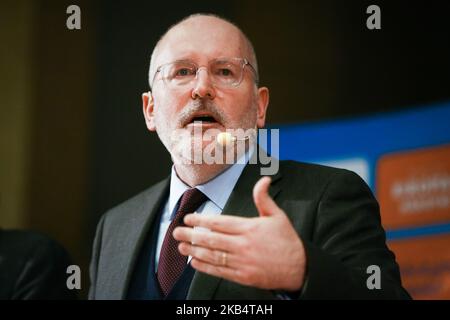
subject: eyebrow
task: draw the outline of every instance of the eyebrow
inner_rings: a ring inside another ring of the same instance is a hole
[[[245,60],[249,61],[249,59],[245,57],[229,57],[223,56],[221,57],[215,58],[208,61],[208,62],[213,61],[226,62],[230,59],[238,58],[243,59],[247,59]],[[161,66],[172,63],[181,62],[186,62],[193,63],[197,65],[199,64],[192,59],[186,58],[180,58],[182,59],[178,59],[159,65]],[[252,64],[251,66],[253,67]]]
[[[196,64],[195,63],[193,60],[189,59],[179,59],[171,61],[161,64],[158,68],[165,65],[175,63],[180,63],[185,62],[192,63]]]

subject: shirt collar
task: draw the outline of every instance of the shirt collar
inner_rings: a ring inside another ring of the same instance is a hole
[[[254,150],[254,146],[251,146],[249,151],[244,155],[234,164],[208,182],[196,186],[196,188],[205,194],[208,198],[211,201],[218,207],[223,210],[227,201],[245,166],[252,155]],[[183,193],[190,188],[190,187],[181,180],[177,175],[174,166],[172,166],[170,187],[169,206],[169,212],[173,213],[176,206]]]

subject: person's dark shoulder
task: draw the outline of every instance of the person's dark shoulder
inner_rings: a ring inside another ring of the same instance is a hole
[[[350,172],[350,171],[343,169],[317,164],[312,163],[302,162],[291,160],[281,160],[280,163],[280,168],[282,175],[294,178],[303,178],[324,180],[328,180],[331,176],[345,172]]]
[[[315,195],[323,191],[332,183],[345,185],[346,184],[350,184],[365,188],[366,184],[362,178],[352,171],[344,169],[336,168],[323,165],[287,160],[280,161],[280,172],[283,178],[282,183],[288,191],[298,194],[298,193]]]
[[[0,297],[3,299],[71,299],[76,298],[76,294],[68,289],[66,285],[66,272],[67,268],[72,262],[66,250],[56,241],[45,235],[34,231],[14,230],[0,230]]]

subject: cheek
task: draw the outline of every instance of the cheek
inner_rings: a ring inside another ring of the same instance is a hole
[[[176,114],[173,101],[171,101],[171,99],[167,97],[163,97],[159,98],[155,98],[155,118],[156,124],[157,126],[161,126],[161,125],[165,127],[171,124],[170,118],[173,118],[174,114]]]
[[[255,105],[256,107],[256,102],[252,94],[248,94],[244,94],[237,96],[239,97],[235,96],[229,104],[229,113],[234,121],[241,122],[245,119],[252,119],[256,116],[255,111],[256,113]]]
[[[185,105],[183,97],[175,94],[160,94],[155,96],[155,114],[157,119],[166,119],[169,124],[174,122],[173,120],[177,118],[177,114],[181,111],[184,105]]]

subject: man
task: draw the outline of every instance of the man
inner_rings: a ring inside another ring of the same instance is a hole
[[[364,182],[355,174],[348,171],[289,161],[280,163],[278,172],[271,177],[261,177],[261,166],[239,161],[231,165],[226,162],[193,161],[192,153],[200,152],[200,160],[205,160],[206,150],[221,141],[226,153],[239,140],[245,140],[245,152],[232,154],[237,159],[247,159],[260,151],[252,142],[253,134],[236,139],[206,139],[206,131],[213,130],[217,133],[240,129],[247,133],[254,128],[263,128],[269,99],[269,88],[258,86],[258,68],[253,47],[242,31],[228,21],[212,15],[193,15],[172,26],[156,45],[151,58],[149,77],[151,91],[143,94],[143,112],[148,130],[156,132],[171,155],[174,164],[170,177],[106,213],[99,221],[91,264],[90,299],[272,299],[283,298],[296,299],[409,298],[401,284],[398,266],[393,255],[385,245],[385,233],[381,226],[378,204]],[[368,283],[367,268],[373,265],[380,267],[380,282],[374,290]],[[221,148],[215,148],[215,157]]]
[[[66,282],[69,275],[66,272],[68,266],[72,264],[68,254],[62,246],[53,240],[42,234],[30,231],[16,230],[8,230],[0,229],[0,300],[57,300],[64,299],[71,300],[77,298],[76,292],[68,289]]]

